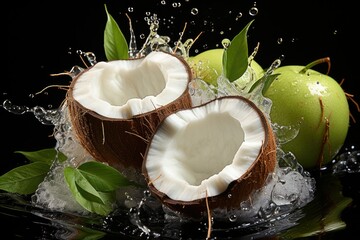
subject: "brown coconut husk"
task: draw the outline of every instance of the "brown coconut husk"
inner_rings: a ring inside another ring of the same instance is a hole
[[[166,206],[170,209],[186,217],[199,218],[207,215],[210,210],[219,209],[229,211],[236,209],[240,209],[240,205],[242,201],[251,200],[252,195],[255,191],[261,189],[266,184],[268,176],[275,171],[276,163],[276,140],[271,126],[267,118],[261,110],[251,101],[241,96],[229,96],[232,97],[237,97],[249,102],[250,105],[257,110],[261,118],[265,131],[266,138],[256,160],[253,163],[241,177],[229,184],[228,188],[225,191],[218,195],[190,201],[181,201],[172,199],[162,192],[161,192],[154,186],[152,181],[156,181],[156,179],[149,179],[146,169],[145,163],[146,159],[146,154],[142,171],[151,192],[157,198]],[[201,105],[196,107],[201,107]],[[146,152],[147,155],[148,150]]]
[[[95,160],[108,163],[110,166],[114,167],[120,171],[130,168],[140,171],[143,161],[143,157],[150,139],[158,125],[164,118],[173,112],[181,109],[185,109],[191,107],[191,98],[188,92],[188,88],[174,101],[166,105],[149,112],[144,113],[133,117],[129,119],[121,119],[105,117],[91,110],[86,108],[76,101],[72,91],[77,81],[85,71],[89,71],[91,67],[74,78],[67,93],[67,102],[71,121],[73,128],[80,143],[92,156]],[[168,53],[179,59],[180,62],[185,65],[188,76],[188,83],[192,78],[192,74],[190,68],[184,59],[174,54]],[[133,59],[129,59],[131,62]]]

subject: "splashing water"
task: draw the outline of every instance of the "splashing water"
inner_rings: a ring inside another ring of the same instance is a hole
[[[17,115],[28,113],[33,113],[34,115],[42,124],[47,125],[55,125],[55,123],[60,116],[62,112],[58,109],[52,110],[46,110],[45,108],[38,106],[36,106],[32,108],[25,106],[21,106],[15,105],[9,100],[5,100],[2,105],[3,108],[8,111],[14,114],[19,114]]]

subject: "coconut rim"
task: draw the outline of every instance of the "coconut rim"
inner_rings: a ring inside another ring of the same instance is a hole
[[[170,104],[180,99],[185,95],[188,95],[189,84],[192,79],[192,73],[191,69],[186,60],[176,54],[162,51],[158,51],[154,51],[145,56],[140,57],[136,58],[132,58],[121,60],[114,60],[106,62],[107,63],[118,61],[139,61],[141,65],[141,63],[145,58],[151,54],[158,53],[168,54],[181,63],[183,67],[186,77],[186,84],[183,84],[184,88],[182,90],[184,91],[179,91],[177,95],[170,100],[172,101],[167,101],[166,104],[156,106],[152,105],[153,109],[136,114],[132,114],[127,117],[114,117],[102,114],[98,112],[92,108],[87,106],[82,103],[74,96],[74,92],[75,86],[80,78],[85,74],[95,67],[97,64],[94,65],[86,69],[79,74],[75,77],[73,79],[67,92],[66,102],[75,102],[83,109],[88,113],[99,119],[111,121],[121,120],[122,121],[131,121],[136,118],[142,118],[143,116],[150,115],[159,111],[166,108]],[[165,90],[168,86],[166,83],[164,89],[160,93],[155,96],[155,98]],[[122,105],[116,107],[122,107],[127,104],[128,105],[130,98],[126,103]]]
[[[218,198],[233,188],[237,183],[241,182],[247,178],[256,164],[262,157],[264,153],[264,146],[267,147],[271,137],[274,138],[274,134],[270,132],[271,128],[268,119],[263,112],[259,109],[257,105],[250,100],[242,96],[223,96],[193,107],[189,109],[178,110],[172,114],[174,114],[180,111],[189,110],[196,108],[200,108],[212,102],[224,99],[239,99],[243,101],[250,106],[258,116],[261,123],[264,134],[263,140],[256,157],[254,158],[252,162],[246,169],[238,178],[234,179],[228,183],[226,188],[221,192],[215,195],[208,194],[208,192],[203,192],[199,198],[188,200],[175,199],[171,198],[168,194],[159,190],[154,184],[158,178],[150,179],[147,168],[147,160],[149,152],[152,146],[153,139],[166,120],[169,116],[162,121],[158,126],[154,134],[151,138],[145,153],[142,168],[142,172],[145,178],[148,183],[149,189],[158,197],[164,202],[171,205],[195,205],[200,203],[198,202],[207,199]],[[268,172],[270,173],[275,169],[272,169]],[[233,160],[235,159],[237,152],[234,156]],[[260,187],[259,188],[263,186],[264,182]],[[225,167],[221,170],[222,172]],[[233,161],[231,162],[233,165]]]
[[[184,91],[179,93],[175,100],[165,105],[143,113],[127,118],[113,118],[101,115],[91,109],[86,108],[73,97],[73,89],[79,76],[91,68],[86,69],[82,72],[73,78],[67,93],[65,102],[69,109],[69,118],[76,137],[80,143],[93,158],[97,161],[104,162],[116,168],[121,172],[133,171],[141,173],[142,163],[148,140],[151,136],[155,128],[164,117],[178,109],[182,109],[191,107],[191,97],[189,93],[189,84],[192,78],[192,72],[188,64],[181,56],[172,53],[162,52],[168,54],[177,59],[177,65],[181,64],[185,67],[184,84]],[[136,58],[132,58],[128,61],[136,60]]]

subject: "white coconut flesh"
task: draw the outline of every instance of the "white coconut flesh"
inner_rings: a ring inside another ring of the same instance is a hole
[[[230,183],[240,178],[252,165],[258,157],[264,143],[266,136],[264,121],[256,110],[249,103],[238,98],[224,98],[224,99],[212,101],[205,105],[176,112],[167,117],[153,136],[147,152],[145,166],[149,180],[157,190],[165,194],[173,200],[190,201],[218,195],[225,191]]]
[[[82,74],[77,80],[73,90],[73,98],[84,107],[93,111],[105,117],[114,118],[128,119],[136,115],[149,112],[172,102],[180,96],[184,92],[187,87],[188,79],[189,74],[183,62],[177,57],[169,53],[153,51],[145,57],[137,59],[118,60],[107,62],[99,62],[90,69]]]

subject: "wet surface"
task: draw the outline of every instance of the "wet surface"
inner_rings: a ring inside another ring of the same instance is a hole
[[[108,216],[102,217],[95,215],[86,215],[67,212],[59,212],[37,207],[30,203],[30,199],[20,195],[7,193],[0,193],[0,216],[3,228],[3,234],[13,237],[28,239],[83,239],[87,237],[93,239],[110,239],[124,236],[135,239],[205,239],[207,232],[207,219],[201,220],[181,219],[162,208],[157,201],[148,195],[146,201],[132,209],[128,207],[121,206]],[[339,238],[354,239],[353,235],[356,231],[359,223],[359,204],[360,190],[357,183],[360,178],[360,172],[354,172],[334,171],[333,164],[326,169],[312,173],[316,181],[316,192],[313,200],[304,206],[295,209],[289,206],[287,212],[285,206],[276,213],[271,214],[268,218],[253,217],[247,221],[235,221],[213,220],[211,239],[292,239],[297,238],[316,239],[328,239]],[[345,159],[344,155],[357,156],[359,161],[359,150],[353,150],[351,155],[349,151],[342,154],[341,159]]]

